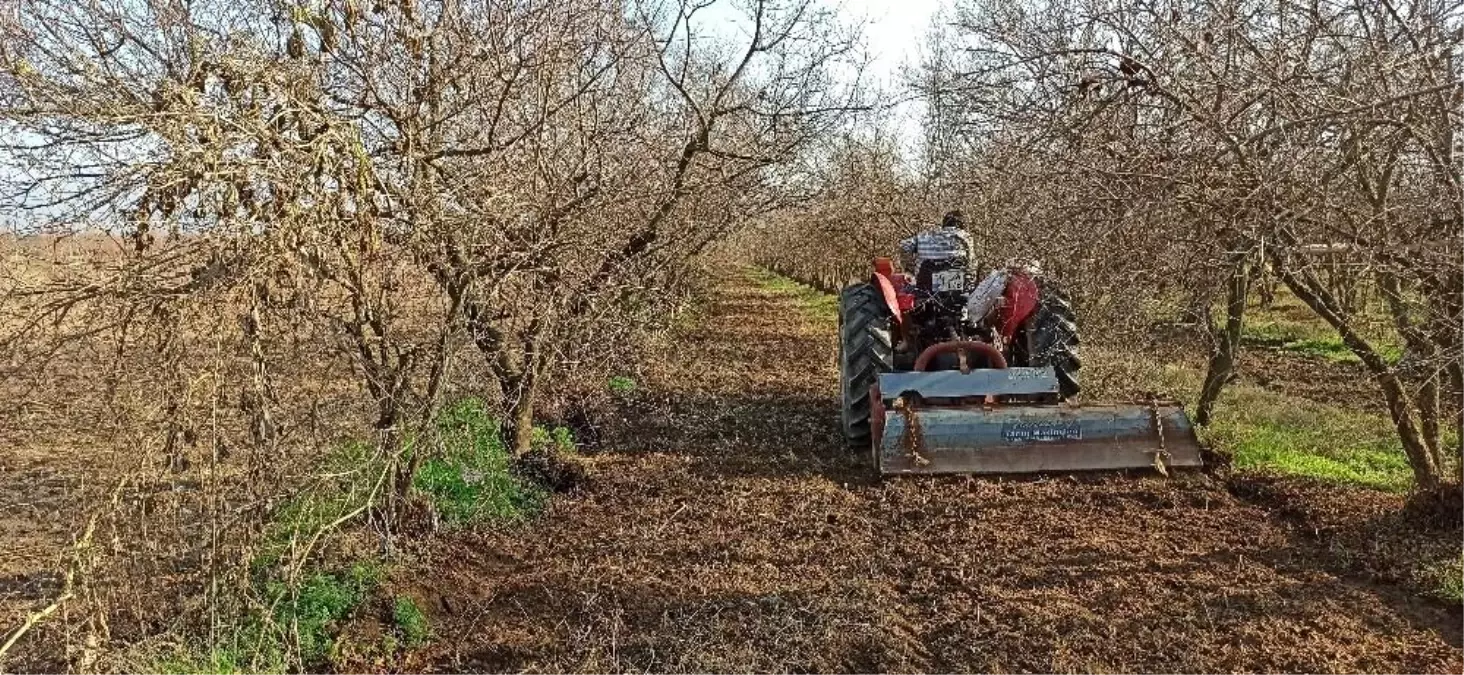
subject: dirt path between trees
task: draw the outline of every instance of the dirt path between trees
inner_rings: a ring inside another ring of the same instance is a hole
[[[1464,667],[1459,611],[1347,566],[1334,541],[1287,509],[1211,476],[878,480],[842,449],[838,429],[834,331],[790,299],[730,272],[700,322],[642,384],[642,394],[591,461],[592,479],[529,526],[443,536],[418,551],[405,590],[425,601],[439,637],[406,666],[430,670],[555,671],[1296,671],[1460,672]],[[1386,513],[1388,504],[1358,513]]]

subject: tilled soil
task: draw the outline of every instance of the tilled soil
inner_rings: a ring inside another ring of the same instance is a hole
[[[810,317],[793,301],[731,274],[701,322],[646,383],[641,397],[590,463],[591,480],[528,526],[442,536],[415,553],[418,572],[401,589],[425,601],[439,638],[405,667],[442,671],[1122,671],[1461,672],[1464,664],[1458,609],[1427,600],[1337,548],[1363,545],[1354,538],[1320,536],[1321,527],[1291,505],[1286,483],[1241,484],[1208,475],[1067,477],[1015,480],[959,478],[875,481],[862,460],[843,451],[838,428],[833,328]],[[1367,507],[1325,511],[1381,518],[1375,493],[1358,491]],[[1346,499],[1350,491],[1330,490],[1327,499]]]
[[[1302,355],[1263,345],[1245,349],[1240,368],[1242,378],[1261,387],[1286,395],[1371,413],[1387,415],[1387,408],[1372,377],[1361,364],[1332,361],[1321,357]]]

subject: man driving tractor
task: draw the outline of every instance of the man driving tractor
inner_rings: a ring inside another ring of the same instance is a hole
[[[1201,467],[1198,443],[1181,405],[1153,400],[1143,404],[1076,405],[1080,366],[1077,318],[1071,302],[1033,260],[1017,257],[1004,261],[990,256],[1006,247],[990,233],[983,233],[983,244],[992,243],[984,269],[959,211],[951,210],[938,225],[899,242],[904,273],[897,272],[889,258],[876,258],[869,279],[847,285],[839,295],[841,422],[847,441],[861,452],[872,452],[881,474],[942,473],[1012,473],[1155,467]],[[1020,252],[1020,242],[1008,243]]]
[[[938,268],[942,269],[975,267],[976,259],[972,238],[966,230],[963,215],[959,210],[952,210],[945,214],[939,227],[926,230],[904,240],[900,244],[903,254],[902,263],[905,268],[914,271],[918,286],[935,291],[943,290],[931,287],[931,276]]]
[[[947,305],[964,305],[966,310],[963,319],[973,325],[980,323],[1001,305],[1005,282],[1010,271],[1019,269],[1034,276],[1040,273],[1036,263],[1012,261],[1004,268],[993,269],[982,278],[972,238],[965,228],[962,211],[952,209],[945,214],[939,227],[926,230],[901,241],[902,266],[913,271],[912,289],[925,298],[943,299]],[[981,283],[971,286],[979,278]]]

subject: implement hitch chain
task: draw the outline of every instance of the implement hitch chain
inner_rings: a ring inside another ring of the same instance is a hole
[[[1162,421],[1159,414],[1157,398],[1150,396],[1149,400],[1150,414],[1155,433],[1158,439],[1158,448],[1152,451],[1154,468],[1163,476],[1168,477],[1166,463],[1170,456],[1165,446]]]
[[[901,396],[893,402],[895,409],[900,411],[906,422],[906,427],[902,436],[901,443],[914,464],[921,467],[929,465],[931,461],[921,454],[925,451],[923,430],[918,416],[914,398],[909,396]]]

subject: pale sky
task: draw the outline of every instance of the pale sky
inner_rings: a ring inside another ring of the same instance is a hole
[[[882,80],[889,80],[897,75],[900,67],[905,61],[918,58],[919,50],[933,18],[940,9],[950,5],[950,0],[814,0],[823,6],[837,8],[850,24],[863,24],[863,31],[870,54],[873,58],[872,73]],[[698,13],[697,23],[704,28],[709,28],[734,42],[739,42],[737,31],[745,30],[748,19],[746,3],[735,0],[720,0]]]
[[[943,0],[842,0],[843,11],[854,20],[868,20],[865,33],[872,59],[872,74],[886,84],[893,84],[901,65],[918,59],[920,46],[936,13],[948,3]]]
[[[866,18],[865,35],[871,59],[870,76],[889,91],[898,90],[902,66],[916,64],[920,57],[920,50],[935,16],[949,5],[949,0],[843,0],[844,11],[857,20]],[[901,151],[907,161],[914,161],[918,154],[916,146],[920,138],[920,117],[923,109],[919,103],[908,102],[900,105],[893,112],[893,119],[900,133]]]
[[[918,63],[923,43],[934,19],[941,11],[950,8],[952,0],[815,0],[827,6],[838,8],[847,24],[860,26],[870,61],[864,78],[869,86],[881,88],[886,94],[880,101],[890,104],[902,95],[900,79],[903,67]],[[699,15],[698,23],[736,44],[744,43],[748,36],[745,31],[748,17],[738,0],[724,0],[709,7]],[[902,102],[891,111],[891,119],[899,133],[903,153],[908,161],[917,157],[923,106],[917,102]]]

